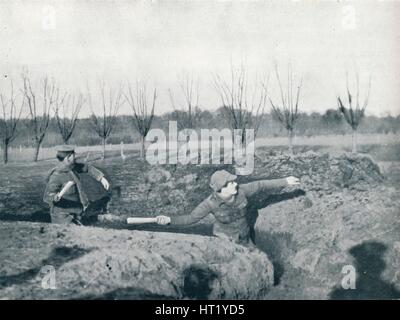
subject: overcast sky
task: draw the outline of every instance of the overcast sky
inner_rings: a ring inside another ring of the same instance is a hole
[[[150,86],[156,85],[159,93],[156,112],[161,113],[172,109],[168,94],[168,87],[175,91],[178,103],[177,77],[185,73],[194,74],[200,81],[200,105],[207,109],[214,109],[221,105],[211,80],[212,73],[217,72],[224,76],[229,70],[231,61],[235,66],[243,62],[252,78],[271,72],[275,60],[283,71],[290,60],[296,75],[303,76],[303,88],[300,107],[306,112],[317,111],[323,112],[328,108],[336,107],[336,95],[345,91],[345,71],[360,69],[361,90],[371,73],[372,85],[368,114],[380,115],[400,115],[400,65],[399,61],[400,11],[400,1],[388,1],[355,2],[347,1],[278,1],[165,1],[22,1],[0,0],[0,71],[3,75],[0,85],[3,90],[5,84],[4,75],[11,77],[17,82],[22,68],[26,66],[34,77],[47,74],[55,77],[64,88],[85,88],[87,82],[102,78],[114,86],[120,81],[140,79]],[[270,96],[276,96],[275,79],[271,73],[270,82]],[[129,108],[125,104],[120,113],[129,113]],[[84,107],[83,117],[89,113],[89,107]]]

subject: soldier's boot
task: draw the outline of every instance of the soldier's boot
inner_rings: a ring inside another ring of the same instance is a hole
[[[71,213],[65,212],[59,212],[55,213],[51,213],[51,221],[52,223],[61,224],[73,224],[75,219],[75,215]]]

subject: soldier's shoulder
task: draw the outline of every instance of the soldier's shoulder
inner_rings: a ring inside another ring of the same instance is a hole
[[[57,167],[54,167],[50,169],[46,172],[46,177],[48,178],[56,172],[57,172]]]
[[[57,176],[58,175],[56,166],[55,168],[53,168],[47,171],[46,176],[45,174],[45,179],[46,183],[49,183],[49,181],[54,181],[54,180]]]
[[[237,195],[245,195],[246,193],[246,189],[247,191],[248,187],[246,184],[240,184],[242,185],[238,185],[237,190]]]
[[[238,188],[237,195],[236,197],[237,201],[242,202],[246,201],[248,196],[245,189],[243,188]]]
[[[211,194],[211,195],[207,197],[204,201],[205,202],[209,205],[209,206],[214,208],[219,206],[221,204],[221,200],[217,198],[218,197],[214,194]]]
[[[52,176],[64,174],[64,173],[68,172],[68,169],[64,166],[56,166],[48,171],[47,176],[49,179]]]

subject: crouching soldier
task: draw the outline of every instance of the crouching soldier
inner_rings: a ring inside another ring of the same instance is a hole
[[[57,158],[60,164],[51,170],[47,178],[47,184],[43,199],[50,207],[51,220],[53,223],[64,224],[74,223],[80,225],[97,216],[88,214],[87,210],[90,204],[91,200],[88,195],[90,195],[90,191],[82,182],[81,175],[86,173],[91,177],[101,183],[103,191],[108,190],[110,186],[108,181],[102,172],[91,165],[87,164],[77,163],[76,161],[74,148],[70,146],[62,146],[57,148]]]
[[[212,175],[210,181],[210,186],[214,192],[202,202],[188,215],[178,216],[174,217],[162,216],[157,216],[157,223],[163,225],[169,224],[176,225],[189,225],[197,222],[212,212],[216,220],[213,227],[213,234],[218,237],[225,238],[243,245],[254,246],[250,238],[250,228],[247,218],[247,198],[260,191],[270,191],[271,189],[282,188],[288,186],[300,185],[299,179],[295,177],[290,177],[279,179],[257,181],[245,184],[239,185],[235,182],[237,176],[230,173],[224,170],[219,170]]]

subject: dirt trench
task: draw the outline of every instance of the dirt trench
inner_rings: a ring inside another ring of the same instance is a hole
[[[338,282],[341,264],[353,262],[348,252],[352,247],[371,239],[362,229],[369,230],[380,223],[376,212],[386,207],[389,213],[376,231],[383,233],[397,219],[396,208],[390,210],[396,198],[394,189],[389,192],[381,186],[384,178],[376,164],[369,157],[349,155],[331,157],[327,154],[317,154],[311,151],[292,157],[281,153],[268,154],[258,158],[254,174],[250,177],[238,177],[239,183],[262,179],[278,178],[292,175],[300,177],[302,184],[300,189],[287,189],[267,195],[258,195],[249,201],[249,222],[253,229],[252,236],[258,248],[265,253],[274,265],[274,289],[264,297],[269,298],[328,298],[331,290]],[[215,170],[223,168],[232,171],[232,167],[175,167],[171,166],[146,168],[136,163],[108,167],[108,170],[119,190],[109,204],[109,210],[121,219],[117,221],[99,221],[93,225],[105,229],[161,232],[210,236],[212,231],[212,217],[208,217],[205,222],[186,227],[149,225],[135,226],[127,226],[124,220],[131,215],[153,216],[158,214],[177,215],[190,212],[196,205],[210,193],[208,186],[209,177]],[[22,215],[21,210],[17,216],[2,211],[1,219],[49,222],[48,213],[41,203],[32,214]],[[359,213],[368,206],[368,220],[360,226],[356,225],[365,220]],[[386,279],[396,277],[394,269],[388,268]],[[392,259],[398,259],[391,244],[389,251]],[[129,287],[127,291],[115,292],[116,296],[129,294]],[[19,209],[24,211],[24,203],[19,202]],[[390,201],[382,201],[390,195]],[[387,238],[393,237],[393,231]]]

